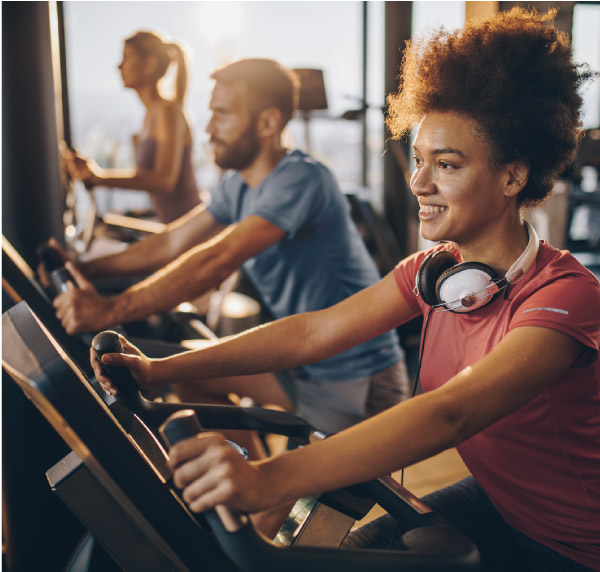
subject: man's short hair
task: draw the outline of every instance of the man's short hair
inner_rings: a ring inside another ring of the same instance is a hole
[[[273,107],[280,110],[282,118],[282,129],[288,123],[297,107],[298,93],[298,79],[294,71],[286,68],[274,60],[266,59],[242,59],[219,68],[210,77],[218,82],[230,84],[240,83],[247,88],[248,100],[248,109],[253,117],[257,116],[261,111]]]

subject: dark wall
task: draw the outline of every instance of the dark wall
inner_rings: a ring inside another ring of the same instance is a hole
[[[386,130],[386,152],[384,156],[384,207],[386,216],[398,242],[402,259],[416,250],[418,233],[417,204],[409,188],[407,181],[410,169],[408,144],[402,142],[389,140],[390,135]],[[412,2],[385,2],[385,94],[398,91],[398,76],[405,43],[411,35]]]
[[[59,169],[57,125],[52,67],[50,8],[48,2],[2,2],[2,232],[33,268],[36,264],[35,249],[38,244],[52,235],[59,237],[63,234],[62,215],[64,201]],[[13,381],[3,371],[2,380],[2,481],[3,567],[7,572],[62,571],[84,528],[51,490],[44,473],[70,450]],[[2,312],[13,303],[3,294]]]
[[[35,267],[35,247],[50,236],[63,236],[62,216],[64,197],[60,179],[57,128],[52,62],[49,3],[45,2],[2,2],[2,221],[3,233],[31,266]]]

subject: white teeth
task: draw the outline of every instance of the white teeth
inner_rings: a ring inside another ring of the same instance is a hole
[[[449,207],[441,206],[437,206],[421,205],[421,211],[425,213],[432,214],[436,214],[447,211]]]

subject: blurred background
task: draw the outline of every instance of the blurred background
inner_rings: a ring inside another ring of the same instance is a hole
[[[291,68],[317,70],[322,78],[319,108],[299,111],[287,130],[287,144],[308,150],[333,170],[346,193],[359,194],[390,229],[394,255],[403,256],[420,247],[415,203],[405,183],[410,171],[408,145],[386,141],[383,113],[386,95],[397,87],[397,74],[405,40],[431,27],[458,28],[469,18],[482,18],[498,10],[507,10],[519,2],[259,2],[72,2],[3,3],[3,228],[28,259],[38,232],[50,236],[61,224],[65,189],[61,188],[56,155],[49,145],[61,139],[104,167],[134,167],[132,137],[141,124],[144,111],[132,90],[124,89],[117,66],[121,60],[123,39],[140,29],[156,30],[187,47],[190,81],[185,109],[193,132],[194,169],[203,193],[210,193],[221,175],[212,162],[205,129],[211,88],[210,73],[219,66],[236,58],[271,57]],[[597,166],[598,127],[600,123],[600,86],[597,82],[586,87],[584,125],[587,135],[581,159],[572,172],[564,175],[567,186],[558,188],[542,214],[531,215],[539,231],[557,246],[594,251],[598,247],[596,203],[592,196],[598,187]],[[558,26],[572,36],[575,60],[600,70],[600,4],[596,2],[536,2],[538,10],[558,6]],[[92,195],[76,184],[78,209],[85,211],[92,197],[100,217],[106,212],[144,211],[150,203],[145,193],[95,189]],[[31,213],[31,204],[47,205],[38,215]],[[36,223],[36,228],[22,231],[25,219]]]

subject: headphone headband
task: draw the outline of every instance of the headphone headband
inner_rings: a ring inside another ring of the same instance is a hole
[[[505,276],[508,283],[513,284],[519,281],[524,275],[530,267],[537,255],[539,248],[539,239],[537,233],[529,222],[524,219],[524,224],[528,234],[528,243],[525,249],[508,270]]]
[[[521,280],[535,259],[539,249],[539,240],[535,231],[528,221],[523,221],[528,235],[528,242],[526,248],[508,270],[504,277],[499,278],[493,269],[484,264],[476,262],[467,262],[459,263],[449,251],[435,251],[427,256],[420,267],[416,277],[416,290],[423,300],[437,311],[452,311],[460,313],[469,312],[488,304],[497,294],[509,286]]]

